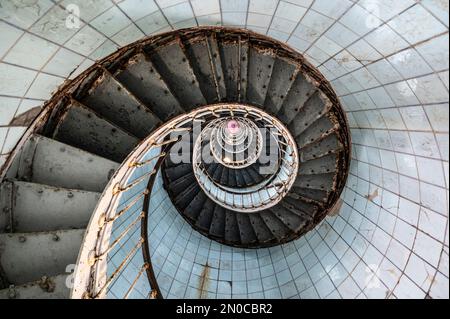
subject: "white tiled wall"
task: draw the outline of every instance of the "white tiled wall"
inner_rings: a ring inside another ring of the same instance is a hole
[[[352,298],[419,297],[448,298],[449,269],[448,225],[449,181],[448,172],[449,148],[449,48],[448,43],[449,5],[447,0],[208,0],[62,0],[40,0],[35,3],[17,0],[0,0],[0,166],[26,128],[10,126],[12,119],[45,101],[64,79],[74,77],[98,59],[143,36],[177,28],[201,25],[222,25],[244,27],[269,35],[287,43],[306,55],[327,77],[340,97],[350,122],[353,142],[353,160],[340,214],[325,221],[305,237],[293,243],[277,248],[254,251],[232,249],[207,240],[194,232],[167,204],[161,211],[174,230],[169,246],[161,244],[162,271],[159,275],[161,285],[169,297],[197,297],[195,281],[206,261],[210,267],[211,284],[202,297],[243,296],[249,297]],[[71,4],[77,4],[81,14],[80,29],[66,28],[67,13],[64,9]]]

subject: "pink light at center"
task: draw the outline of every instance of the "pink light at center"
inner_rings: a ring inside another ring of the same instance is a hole
[[[228,132],[232,134],[236,134],[240,131],[240,127],[239,123],[235,120],[231,120],[227,122],[227,128]]]

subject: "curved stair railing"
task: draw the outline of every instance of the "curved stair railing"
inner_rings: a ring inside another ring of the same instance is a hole
[[[204,132],[208,131],[208,127],[204,129],[194,144],[193,159],[194,174],[198,183],[209,197],[224,208],[228,208],[234,211],[249,213],[269,208],[275,205],[286,195],[296,179],[298,168],[298,153],[294,139],[284,125],[275,118],[260,110],[242,105],[237,106],[227,105],[216,112],[217,116],[227,118],[233,116],[260,122],[261,128],[265,134],[269,134],[276,138],[269,141],[275,140],[278,152],[277,165],[271,170],[275,170],[271,175],[257,185],[241,188],[231,188],[216,182],[202,163],[202,153],[201,149],[202,139],[206,139]],[[215,133],[213,129],[212,135]]]
[[[148,282],[146,297],[151,299],[162,298],[152,266],[147,230],[148,223],[152,222],[149,218],[152,190],[154,182],[164,160],[168,156],[170,149],[186,133],[192,131],[192,124],[197,121],[211,120],[225,115],[242,113],[250,115],[255,118],[263,118],[268,115],[257,107],[233,104],[217,104],[199,108],[186,114],[179,115],[158,128],[138,145],[121,165],[106,187],[88,225],[79,255],[73,278],[72,298],[81,298],[90,299],[105,298],[125,272],[127,279],[120,284],[121,296],[113,295],[119,298],[127,298],[131,296],[142,276],[147,276]],[[287,140],[292,141],[285,145],[280,168],[283,172],[283,177],[276,176],[259,191],[275,187],[283,187],[283,192],[277,191],[269,200],[276,200],[288,191],[295,179],[297,168],[297,149],[292,139]],[[249,208],[254,210],[266,205],[267,199],[258,205],[253,205]],[[273,125],[281,129],[281,124],[274,120]],[[236,193],[236,197],[249,195]],[[287,130],[279,133],[289,134]],[[217,202],[224,204],[216,197]],[[143,296],[142,290],[139,296]]]

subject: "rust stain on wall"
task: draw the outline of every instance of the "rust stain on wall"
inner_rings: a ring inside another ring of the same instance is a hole
[[[343,202],[343,201],[340,197],[335,204],[330,210],[328,214],[330,216],[334,216],[338,215],[342,206]]]
[[[199,288],[199,299],[203,299],[206,298],[207,289],[209,284],[209,278],[210,266],[206,263],[203,269],[200,277]]]
[[[373,201],[377,196],[378,198],[379,193],[378,192],[378,188],[371,194],[366,195],[366,197],[369,201]]]

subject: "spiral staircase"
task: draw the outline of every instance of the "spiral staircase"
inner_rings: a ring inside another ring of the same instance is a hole
[[[107,286],[120,275],[120,262],[111,268],[106,257],[114,250],[126,249],[120,242],[125,235],[113,235],[117,228],[124,232],[135,226],[142,231],[136,250],[142,249],[144,263],[136,278],[147,274],[150,284],[149,297],[160,297],[152,270],[146,233],[148,207],[155,175],[160,172],[172,202],[183,217],[196,231],[222,244],[246,248],[269,247],[297,239],[316,226],[336,205],[348,173],[350,150],[349,134],[345,116],[333,91],[322,75],[300,55],[285,45],[266,37],[244,30],[205,27],[179,30],[141,40],[119,50],[96,64],[56,93],[26,133],[9,159],[2,174],[0,203],[0,298],[99,298],[109,296]],[[237,136],[245,131],[244,145],[249,149],[251,140],[259,142],[241,162],[214,156],[208,164],[197,158],[199,149],[212,149],[218,131],[202,140],[196,132],[196,125],[202,133],[209,124],[225,135],[216,145],[236,147]],[[275,168],[266,172],[255,151],[275,155]],[[188,162],[175,162],[172,157],[182,149],[189,150]],[[128,217],[128,208],[136,204],[141,207]],[[74,280],[67,267],[77,264]],[[158,147],[159,152],[150,156],[152,147]],[[76,285],[71,295],[69,281]],[[266,129],[268,134],[258,134],[259,129]],[[261,195],[263,191],[269,195],[266,201]],[[132,286],[123,296],[130,297]],[[105,276],[96,282],[94,275]],[[153,166],[146,170],[145,165],[151,162]],[[110,235],[102,237],[104,229]],[[174,139],[169,133],[177,133]],[[126,247],[130,253],[134,248]]]

